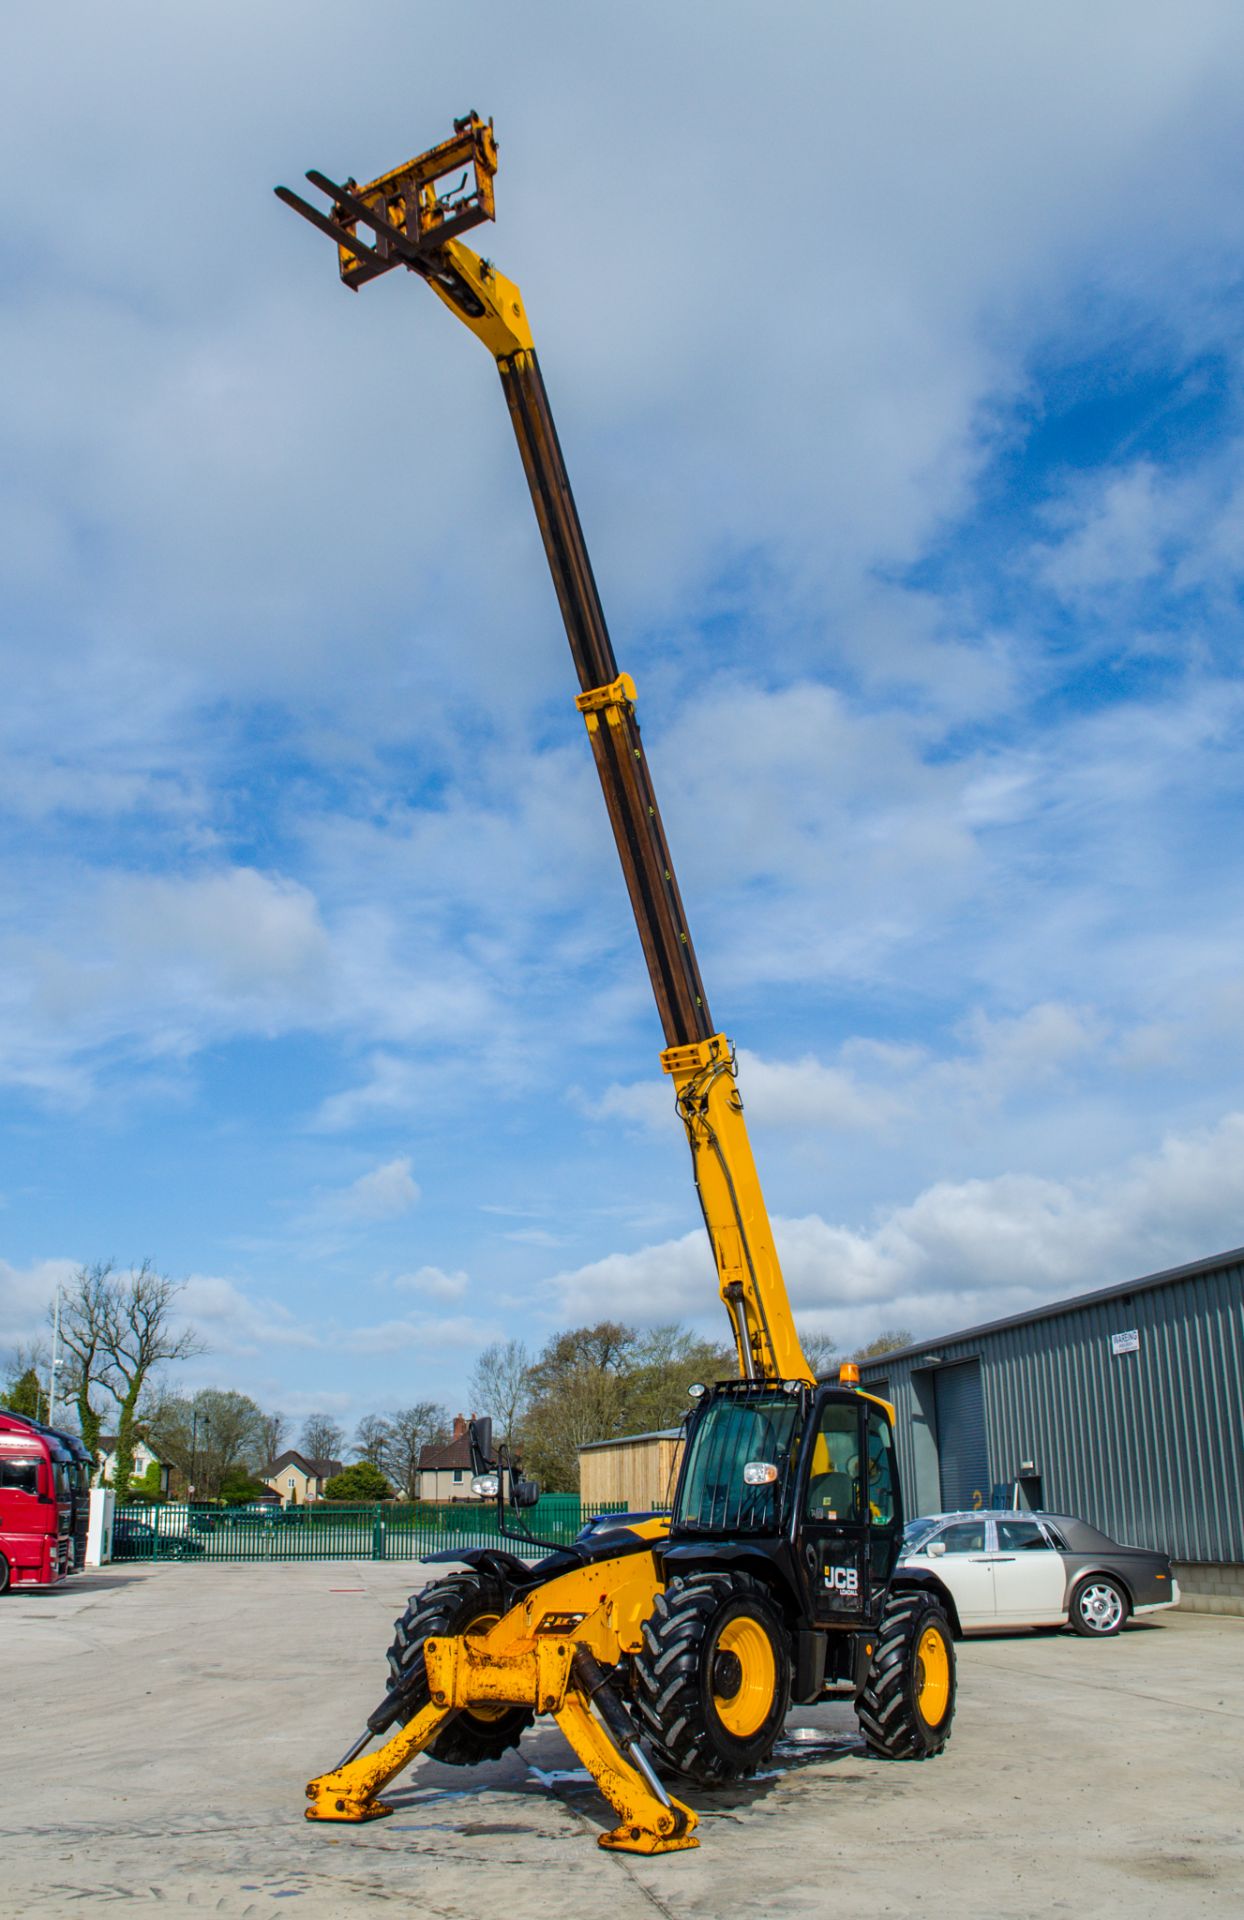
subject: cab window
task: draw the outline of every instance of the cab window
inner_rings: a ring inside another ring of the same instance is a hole
[[[947,1554],[966,1553],[983,1553],[986,1549],[986,1530],[984,1522],[966,1522],[949,1525],[936,1537],[945,1547]]]
[[[1049,1551],[1049,1545],[1036,1522],[997,1520],[998,1550],[1006,1552],[1031,1551]]]
[[[37,1458],[0,1458],[0,1489],[7,1491],[19,1491],[38,1496],[38,1472],[39,1462]]]
[[[813,1445],[806,1498],[806,1517],[811,1520],[857,1522],[862,1518],[859,1447],[859,1404],[829,1402],[824,1406]]]
[[[891,1526],[895,1512],[893,1454],[893,1436],[889,1421],[877,1411],[871,1409],[868,1418],[868,1499],[870,1516],[875,1526]]]

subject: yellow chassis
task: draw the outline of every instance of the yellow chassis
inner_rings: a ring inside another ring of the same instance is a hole
[[[307,1784],[307,1819],[357,1822],[381,1817],[395,1810],[376,1797],[457,1712],[518,1705],[553,1718],[619,1818],[617,1826],[599,1837],[601,1847],[651,1854],[695,1847],[696,1813],[666,1792],[640,1752],[636,1761],[623,1748],[575,1671],[575,1655],[581,1647],[607,1670],[640,1647],[642,1626],[663,1586],[652,1553],[638,1552],[611,1558],[555,1577],[527,1596],[484,1633],[432,1638],[423,1643],[430,1699],[385,1745],[351,1760]],[[660,1522],[640,1522],[635,1530],[655,1538],[666,1530]]]

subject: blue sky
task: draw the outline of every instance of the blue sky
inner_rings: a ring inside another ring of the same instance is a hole
[[[0,1343],[30,1337],[57,1278],[87,1259],[156,1260],[211,1348],[183,1377],[342,1417],[431,1395],[457,1406],[483,1344],[606,1314],[718,1326],[715,1294],[642,966],[573,697],[575,685],[497,380],[481,348],[405,276],[346,296],[327,247],[270,196],[309,166],[366,179],[435,140],[470,106],[497,118],[499,223],[484,248],[523,286],[621,662],[630,671],[715,1015],[738,1042],[755,1145],[799,1315],[849,1345],[896,1321],[934,1332],[1239,1244],[1244,1193],[1244,983],[1239,841],[1243,520],[1241,16],[1230,4],[1055,6],[537,7],[524,18],[484,5],[455,42],[431,37],[439,15],[355,7],[349,45],[383,31],[389,62],[346,52],[336,9],[220,3],[10,21],[0,134],[7,182],[3,350],[0,1032]]]

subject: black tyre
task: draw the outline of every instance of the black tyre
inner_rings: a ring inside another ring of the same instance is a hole
[[[657,1598],[653,1614],[643,1627],[643,1649],[633,1657],[634,1704],[640,1727],[662,1760],[681,1774],[708,1785],[749,1775],[768,1758],[785,1721],[790,1695],[790,1660],[784,1624],[762,1584],[746,1574],[712,1574],[675,1578]]]
[[[941,1752],[948,1740],[954,1713],[956,1677],[952,1631],[946,1613],[930,1596],[913,1591],[890,1594],[884,1606],[868,1677],[856,1707],[868,1750],[875,1756],[899,1760],[924,1760]]]
[[[422,1648],[426,1639],[484,1629],[503,1614],[507,1603],[500,1583],[478,1574],[455,1575],[413,1596],[405,1613],[395,1623],[395,1637],[387,1656],[391,1686],[414,1670],[420,1674],[408,1711],[400,1717],[403,1725],[429,1701]],[[516,1745],[535,1717],[528,1708],[484,1706],[461,1710],[443,1726],[424,1751],[442,1763],[464,1767],[498,1759]]]
[[[10,1586],[11,1576],[10,1565],[5,1555],[0,1552],[0,1594],[7,1592]]]
[[[1069,1611],[1069,1623],[1077,1634],[1085,1637],[1102,1638],[1117,1635],[1127,1620],[1130,1610],[1128,1598],[1118,1583],[1105,1575],[1092,1574],[1080,1581],[1072,1595]]]

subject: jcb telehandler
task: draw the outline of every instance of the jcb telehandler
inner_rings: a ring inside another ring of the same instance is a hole
[[[353,290],[398,265],[418,275],[496,358],[580,682],[577,704],[586,722],[665,1035],[661,1066],[671,1078],[737,1355],[739,1378],[691,1388],[694,1398],[671,1516],[623,1516],[536,1561],[496,1548],[444,1556],[467,1566],[412,1597],[389,1654],[390,1689],[341,1764],[307,1786],[309,1819],[359,1821],[386,1813],[378,1792],[420,1751],[455,1766],[502,1756],[539,1715],[552,1715],[619,1817],[600,1845],[650,1854],[695,1846],[696,1813],[665,1786],[669,1774],[712,1785],[751,1774],[770,1754],[791,1704],[853,1697],[867,1750],[884,1758],[921,1760],[941,1752],[950,1733],[956,1686],[951,1626],[933,1596],[894,1572],[903,1522],[890,1406],[859,1390],[853,1366],[831,1384],[816,1380],[797,1337],[746,1130],[732,1044],[712,1023],[640,735],[633,682],[616,664],[519,290],[458,238],[494,214],[495,143],[491,124],[469,114],[437,148],[364,186],[307,173],[332,204],[325,213],[281,187],[279,197],[337,242],[340,277]],[[477,1491],[518,1507],[533,1493],[513,1460],[489,1458],[489,1437],[475,1430]]]

